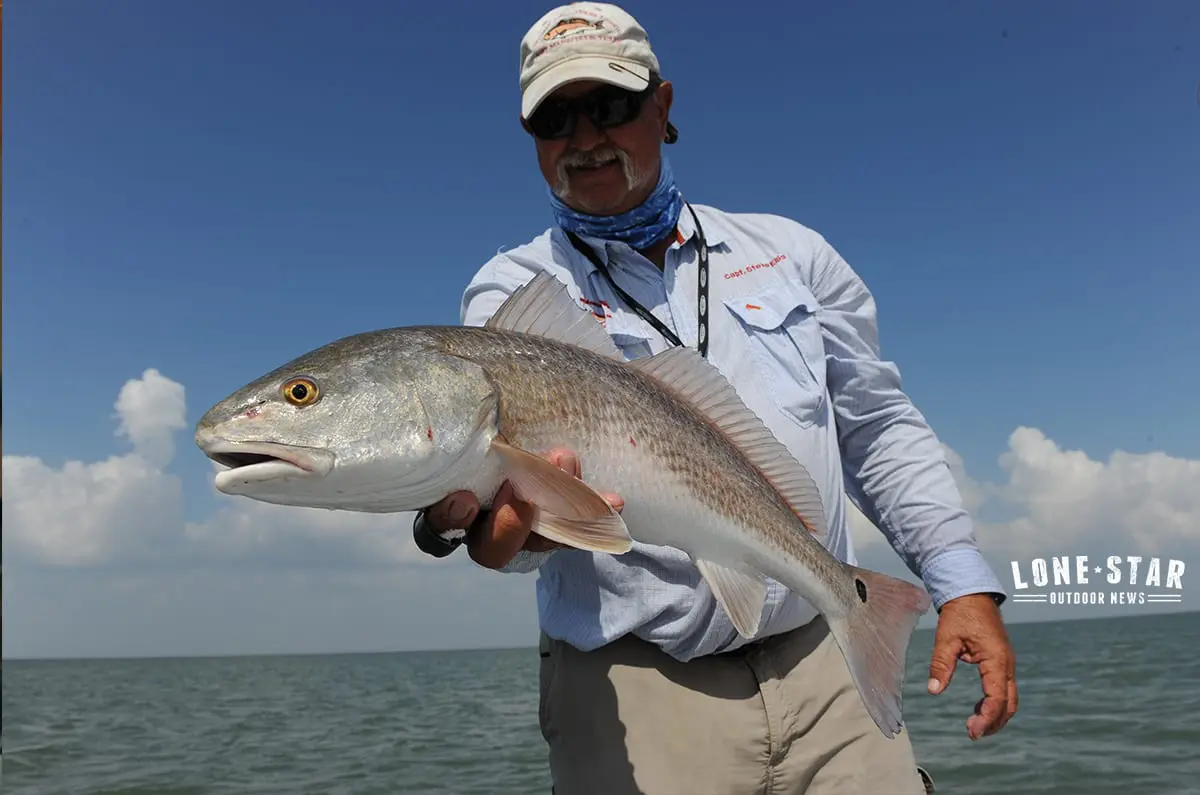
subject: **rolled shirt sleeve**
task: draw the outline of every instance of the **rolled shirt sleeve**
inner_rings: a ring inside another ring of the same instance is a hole
[[[947,601],[967,594],[988,593],[1004,599],[1004,588],[978,548],[972,523],[937,436],[903,390],[897,366],[881,357],[875,301],[864,282],[822,236],[802,227],[800,245],[813,249],[811,287],[820,304],[826,355],[829,393],[834,407],[848,496],[883,533],[895,551],[923,581],[939,610]]]

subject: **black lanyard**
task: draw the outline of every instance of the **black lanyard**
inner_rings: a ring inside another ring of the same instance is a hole
[[[698,315],[698,352],[706,358],[708,345],[708,309],[707,302],[708,284],[708,248],[699,219],[691,205],[685,202],[696,226],[698,257],[697,299]],[[615,292],[644,320],[651,325],[673,345],[683,347],[682,341],[663,323],[647,309],[616,284],[606,266],[592,250],[575,233],[564,230],[574,247],[587,257],[608,282]]]

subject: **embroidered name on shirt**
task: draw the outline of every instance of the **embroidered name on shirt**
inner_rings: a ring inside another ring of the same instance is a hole
[[[762,269],[775,267],[779,262],[783,261],[787,258],[785,254],[780,254],[775,256],[768,261],[749,265],[743,268],[730,272],[724,274],[723,278],[727,280],[741,277],[755,271]]]

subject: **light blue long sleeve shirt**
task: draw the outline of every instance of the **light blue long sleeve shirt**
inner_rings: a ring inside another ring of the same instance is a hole
[[[938,608],[953,598],[972,593],[1005,593],[997,577],[979,552],[967,514],[937,438],[902,389],[898,367],[880,356],[875,301],[862,280],[822,236],[793,220],[769,214],[734,214],[695,204],[709,248],[709,360],[723,372],[746,403],[810,472],[821,491],[829,530],[826,545],[839,560],[856,563],[847,524],[846,497],[860,507],[929,590]],[[565,548],[541,554],[520,552],[505,571],[538,573],[536,591],[540,625],[549,636],[589,651],[630,632],[682,660],[736,648],[745,644],[686,555],[678,550],[635,543],[632,551],[620,557]],[[464,325],[482,326],[509,295],[544,269],[566,284],[572,298],[594,313],[629,360],[663,351],[671,344],[623,303],[597,270],[556,227],[520,247],[497,254],[481,268],[465,290],[460,313]],[[697,241],[692,217],[685,208],[662,270],[625,244],[583,237],[607,266],[615,282],[694,348],[697,340]],[[758,638],[784,632],[808,623],[817,613],[810,603],[770,579]]]

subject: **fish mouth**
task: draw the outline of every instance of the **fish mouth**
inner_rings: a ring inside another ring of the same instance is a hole
[[[218,490],[227,493],[236,493],[243,487],[270,482],[312,477],[323,477],[332,469],[332,455],[326,451],[260,442],[218,442],[204,447],[203,451],[207,457],[218,464],[229,468],[215,474],[215,484]]]
[[[231,469],[238,469],[252,466],[263,463],[271,462],[294,463],[280,457],[261,453],[239,452],[217,452],[209,455],[212,460]],[[302,465],[293,464],[301,469],[306,469]]]

